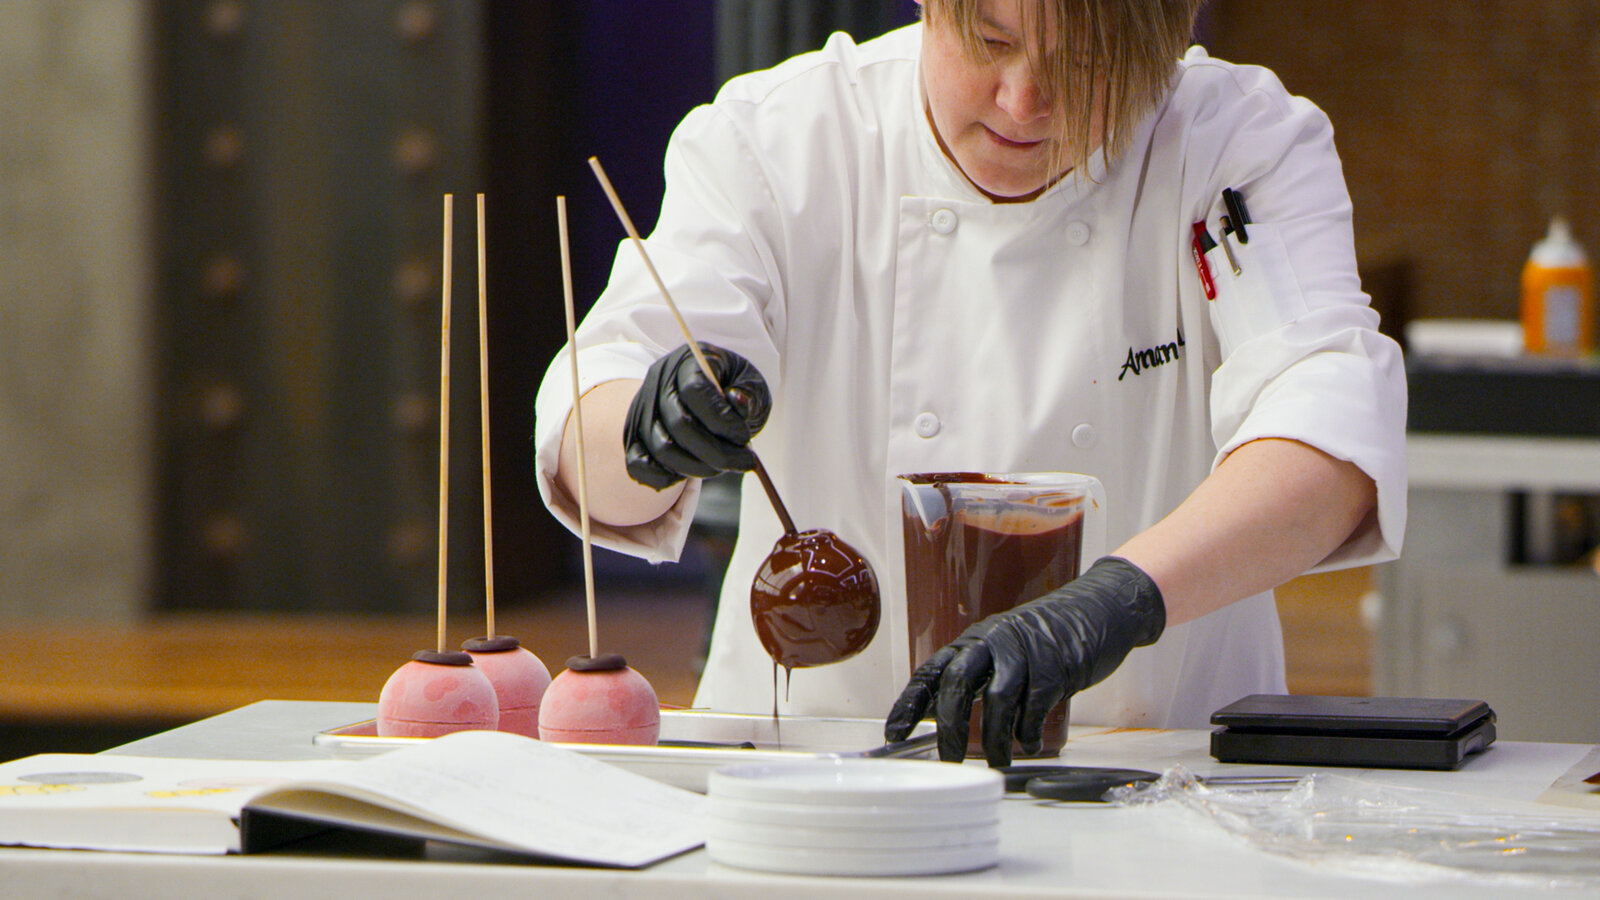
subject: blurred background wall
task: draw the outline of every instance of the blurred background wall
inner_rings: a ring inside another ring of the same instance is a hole
[[[149,604],[153,594],[157,524],[153,485],[157,398],[151,365],[151,308],[155,249],[149,15],[141,4],[66,1],[0,3],[0,613],[7,617],[71,616],[94,620],[125,618]]]
[[[1290,90],[1315,100],[1331,117],[1354,207],[1358,255],[1379,308],[1397,318],[1469,316],[1516,318],[1520,266],[1554,214],[1565,214],[1591,252],[1600,247],[1600,146],[1591,138],[1600,128],[1600,5],[1589,0],[1474,0],[1444,4],[1364,3],[1357,0],[1287,4],[1260,0],[1212,0],[1203,29],[1212,55],[1266,65],[1277,73]]]
[[[31,0],[0,4],[0,605],[0,618],[127,621],[161,611],[202,609],[421,612],[432,603],[436,502],[440,194],[456,192],[452,581],[469,604],[480,586],[472,194],[487,193],[497,580],[505,598],[530,602],[575,578],[576,543],[540,507],[531,479],[531,394],[562,336],[553,197],[571,197],[580,308],[598,293],[620,234],[583,161],[599,154],[641,226],[655,219],[661,152],[673,124],[731,72],[814,45],[835,25],[869,36],[913,17],[910,1],[877,4],[598,0],[344,2]],[[1564,212],[1587,245],[1600,247],[1600,151],[1590,139],[1600,118],[1600,6],[1588,0],[1479,0],[1445,5],[1212,0],[1200,34],[1215,56],[1265,64],[1331,114],[1346,166],[1365,278],[1391,330],[1414,316],[1515,316],[1517,269],[1551,213]]]

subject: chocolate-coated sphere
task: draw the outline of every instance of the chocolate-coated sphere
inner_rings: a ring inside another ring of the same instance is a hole
[[[779,664],[789,669],[835,663],[858,653],[868,645],[877,630],[882,610],[878,582],[871,566],[860,553],[829,530],[810,530],[781,537],[758,571],[751,589],[751,609],[757,634],[769,655]]]

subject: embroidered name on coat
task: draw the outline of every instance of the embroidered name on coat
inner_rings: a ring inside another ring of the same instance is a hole
[[[1183,349],[1186,345],[1180,328],[1177,333],[1177,341],[1137,351],[1130,347],[1127,358],[1122,366],[1117,380],[1122,381],[1130,372],[1136,376],[1140,375],[1145,369],[1176,361],[1181,358]]]

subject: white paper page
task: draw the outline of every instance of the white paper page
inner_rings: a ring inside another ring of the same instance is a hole
[[[1536,799],[1541,803],[1600,810],[1600,746],[1596,746],[1592,751],[1561,776]]]
[[[310,777],[353,765],[343,761],[254,761],[157,758],[90,754],[43,754],[0,764],[0,844],[42,847],[112,850],[137,852],[224,853],[238,850],[237,815],[246,801],[260,791],[287,781]]]
[[[454,733],[361,762],[339,771],[336,778],[285,785],[285,790],[324,789],[387,805],[513,848],[582,862],[631,867],[644,865],[699,846],[705,840],[700,814],[701,796],[537,740],[500,732],[471,731]],[[252,806],[292,812],[293,796],[263,795]]]

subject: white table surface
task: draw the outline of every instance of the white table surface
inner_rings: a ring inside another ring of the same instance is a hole
[[[933,877],[861,878],[774,875],[721,866],[699,849],[637,872],[546,865],[431,845],[420,853],[362,845],[359,838],[300,851],[249,856],[200,857],[0,848],[0,897],[231,898],[391,898],[455,896],[467,898],[758,898],[764,900],[820,897],[1186,897],[1360,898],[1364,900],[1501,897],[1525,893],[1469,879],[1398,882],[1367,877],[1340,863],[1304,863],[1271,854],[1221,831],[1194,813],[1167,804],[1125,809],[1101,804],[1054,804],[1014,795],[1002,802],[1000,864],[988,871]],[[114,749],[121,754],[190,757],[283,759],[323,757],[310,740],[316,732],[372,717],[376,704],[266,701]],[[1531,801],[1593,748],[1588,745],[1498,742],[1454,772],[1338,769],[1374,783],[1442,790],[1483,797],[1486,808],[1497,802]],[[1305,767],[1227,766],[1210,758],[1207,732],[1073,728],[1062,762],[1162,770],[1179,763],[1197,774],[1256,772],[1306,774]],[[1550,896],[1577,896],[1563,889]]]

